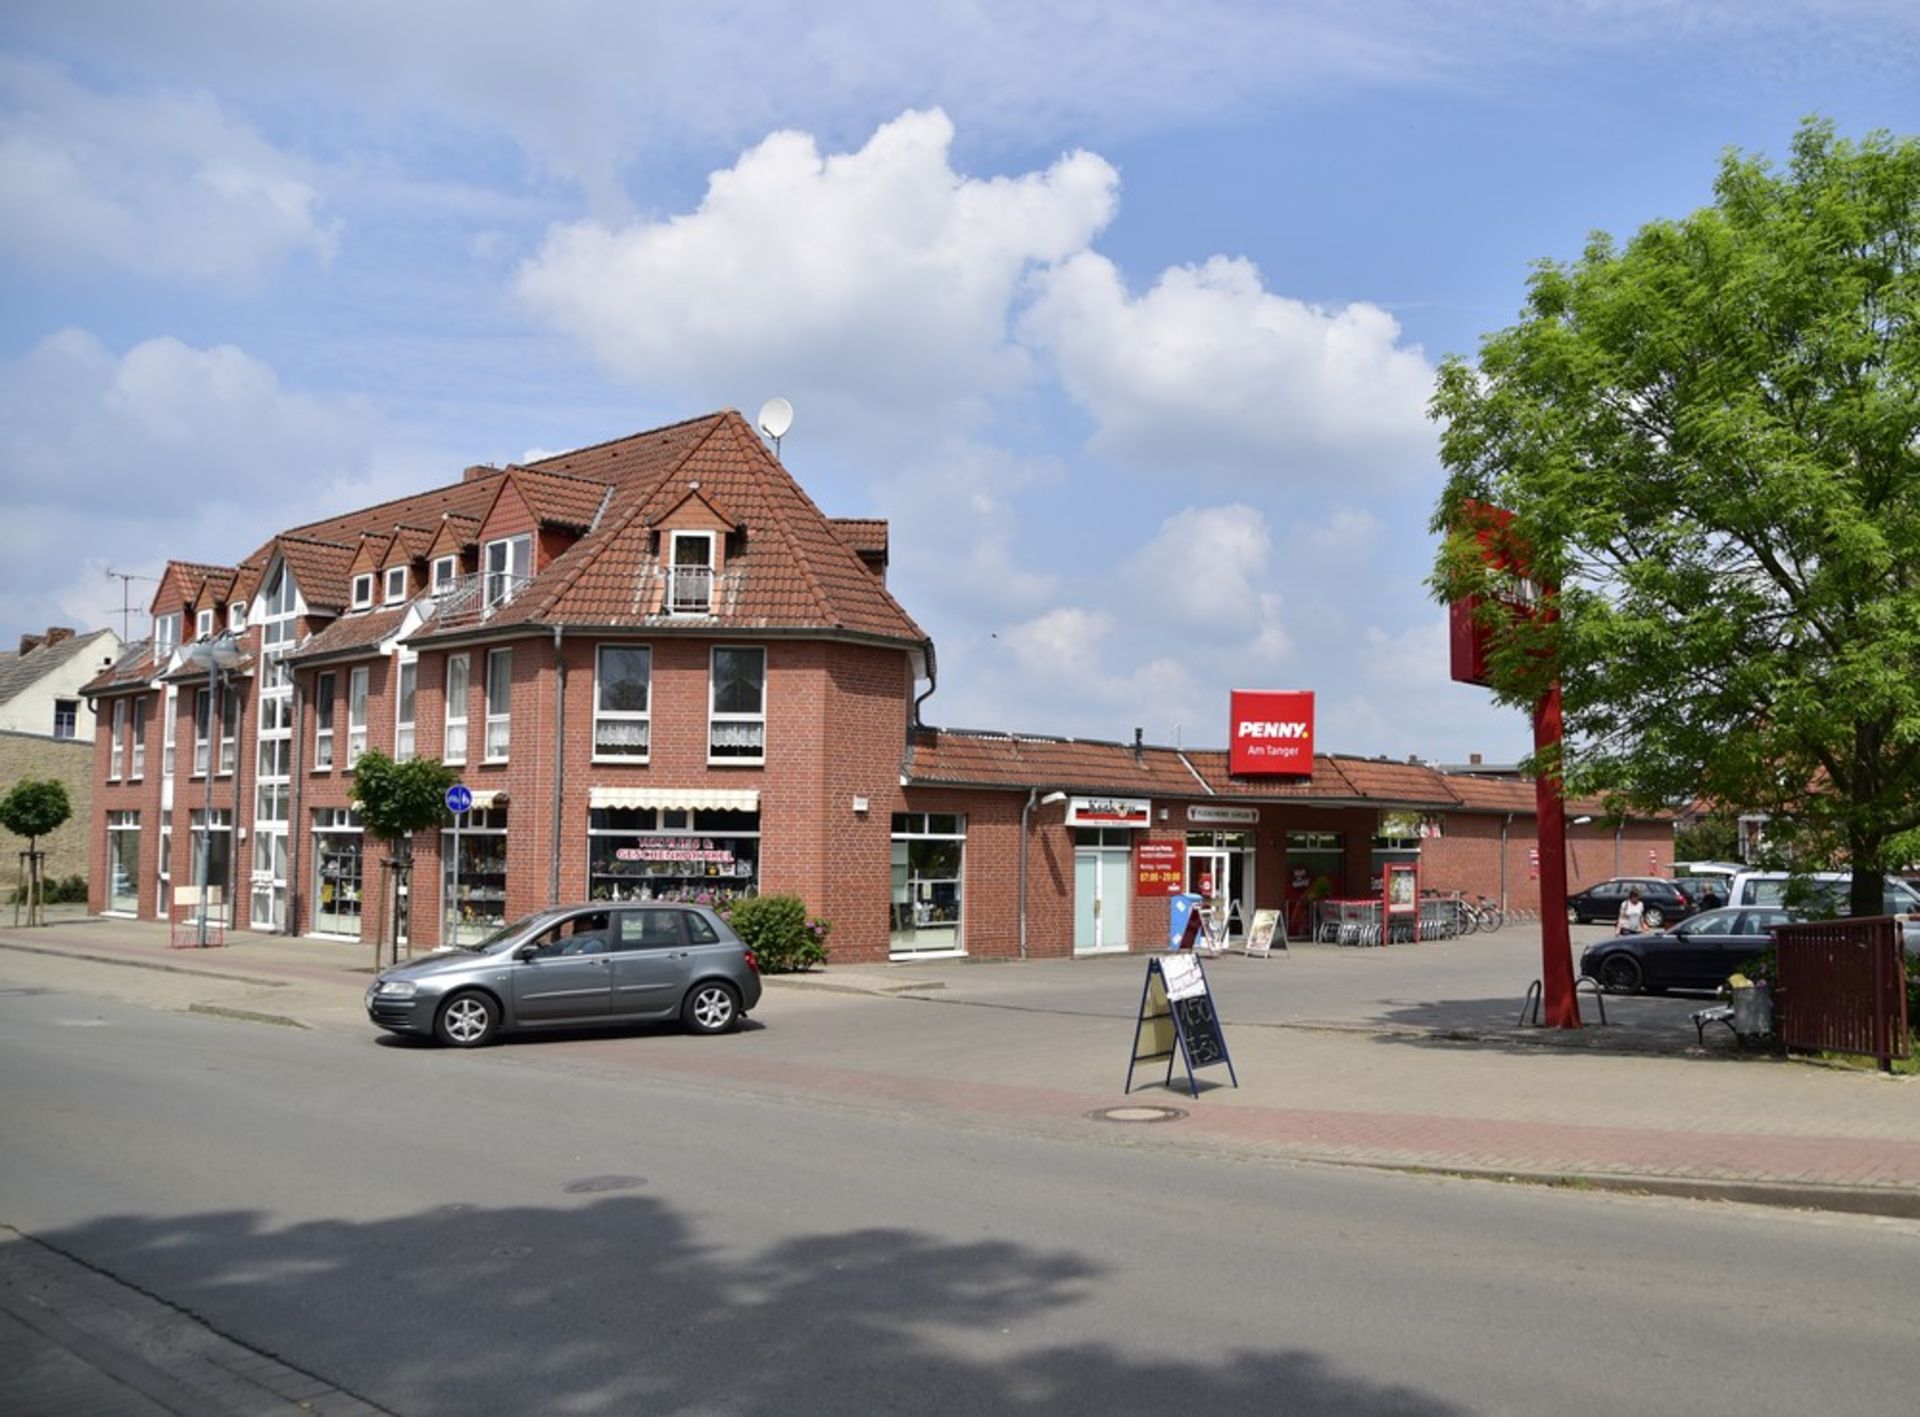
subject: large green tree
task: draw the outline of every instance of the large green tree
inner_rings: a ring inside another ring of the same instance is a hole
[[[436,827],[449,817],[444,801],[447,789],[459,781],[458,774],[437,759],[419,758],[397,761],[372,748],[355,759],[352,798],[359,809],[364,832],[388,844],[390,856],[395,863],[386,919],[396,918],[399,877],[411,873],[411,834]],[[376,961],[380,952],[376,941]]]
[[[1879,913],[1878,871],[1920,858],[1920,206],[1920,140],[1876,134],[1854,143],[1812,120],[1798,130],[1787,169],[1736,152],[1723,159],[1713,204],[1683,219],[1648,224],[1624,248],[1596,235],[1578,262],[1537,265],[1520,323],[1484,339],[1477,365],[1455,357],[1442,366],[1433,403],[1449,478],[1433,522],[1446,535],[1432,582],[1440,599],[1503,590],[1465,526],[1475,502],[1507,508],[1539,583],[1558,586],[1557,617],[1485,612],[1494,634],[1493,688],[1503,702],[1530,704],[1555,666],[1563,684],[1569,782],[1650,806],[1699,796],[1775,815],[1768,832],[1806,863],[1851,862],[1856,912]]]

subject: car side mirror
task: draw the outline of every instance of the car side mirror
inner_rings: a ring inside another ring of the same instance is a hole
[[[540,946],[536,943],[530,942],[519,946],[513,952],[514,959],[519,962],[528,962],[537,957],[540,951]]]

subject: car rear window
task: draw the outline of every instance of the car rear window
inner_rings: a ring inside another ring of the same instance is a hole
[[[719,942],[719,937],[705,916],[693,911],[682,911],[681,915],[690,942],[694,944],[709,944]]]

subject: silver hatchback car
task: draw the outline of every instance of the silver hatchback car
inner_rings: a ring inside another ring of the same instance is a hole
[[[446,948],[380,972],[365,994],[370,1021],[391,1032],[432,1036],[452,1047],[477,1047],[492,1041],[501,1031],[680,1018],[691,1033],[712,1034],[732,1031],[761,998],[761,982],[753,953],[710,908],[694,905],[656,902],[552,908],[507,925],[475,945]]]

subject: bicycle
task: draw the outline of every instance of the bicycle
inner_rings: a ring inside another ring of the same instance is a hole
[[[1475,928],[1492,932],[1499,931],[1505,922],[1505,916],[1499,905],[1488,897],[1482,896],[1470,908],[1475,920]]]

